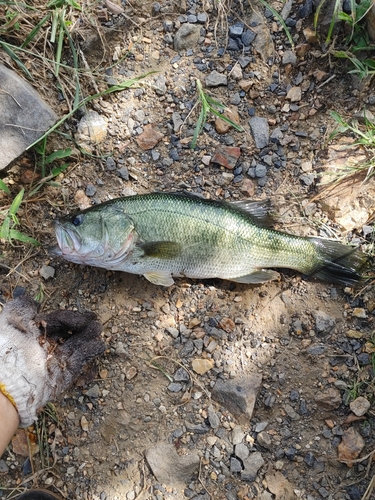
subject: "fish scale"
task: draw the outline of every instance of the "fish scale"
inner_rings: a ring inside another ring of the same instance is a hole
[[[219,278],[246,283],[259,283],[275,279],[280,275],[273,268],[288,268],[333,282],[348,285],[354,284],[360,280],[359,271],[366,259],[360,251],[335,241],[295,236],[267,227],[267,207],[265,202],[252,202],[248,201],[231,203],[204,199],[187,193],[153,193],[114,199],[57,221],[55,227],[58,246],[51,252],[73,262],[144,275],[151,282],[167,286],[173,283],[173,276],[185,276],[191,278]]]

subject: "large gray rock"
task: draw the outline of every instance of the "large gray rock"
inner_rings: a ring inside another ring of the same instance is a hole
[[[57,116],[54,112],[41,98],[34,88],[27,82],[11,70],[0,64],[0,149],[1,153],[0,160],[0,170],[4,169],[15,159],[25,151],[30,145],[41,137],[57,120]]]
[[[194,473],[198,472],[200,460],[198,454],[181,455],[183,456],[178,455],[174,446],[160,442],[156,446],[145,451],[145,457],[154,475],[159,482],[166,485],[183,488],[185,484],[191,477]]]
[[[219,403],[234,415],[241,423],[248,424],[252,416],[253,411],[257,395],[261,385],[262,378],[261,374],[255,373],[251,373],[246,376],[240,377],[230,380],[218,380],[215,385],[212,391],[212,398]]]

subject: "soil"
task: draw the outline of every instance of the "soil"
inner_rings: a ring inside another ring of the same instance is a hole
[[[187,147],[198,116],[192,112],[179,133],[173,130],[172,113],[176,111],[186,118],[196,97],[195,78],[203,82],[212,69],[228,76],[228,84],[208,90],[216,100],[228,104],[241,89],[240,81],[231,77],[231,68],[242,52],[217,53],[225,44],[227,29],[214,31],[217,14],[209,2],[196,2],[197,11],[209,13],[203,45],[180,53],[181,58],[171,63],[177,52],[166,41],[166,21],[171,21],[171,33],[175,36],[185,2],[161,2],[161,11],[146,1],[127,3],[124,16],[101,8],[101,38],[86,24],[80,33],[82,49],[90,67],[108,67],[107,76],[119,81],[155,70],[136,87],[95,101],[90,106],[109,121],[106,139],[92,148],[92,156],[82,155],[57,179],[61,186],[47,186],[19,212],[23,230],[41,241],[41,248],[2,244],[2,262],[7,266],[2,275],[3,296],[25,289],[32,297],[43,291],[43,311],[69,308],[94,311],[102,323],[107,350],[91,380],[83,379],[54,405],[57,421],[43,413],[51,453],[50,466],[42,465],[39,453],[30,459],[16,453],[11,445],[3,457],[7,469],[1,477],[0,497],[11,498],[33,486],[46,487],[68,499],[263,499],[375,499],[365,492],[375,474],[372,459],[375,437],[371,356],[366,346],[371,338],[375,297],[371,280],[354,290],[317,281],[285,269],[279,281],[255,286],[212,280],[177,279],[171,288],[158,287],[138,276],[75,265],[49,256],[47,248],[54,243],[53,219],[76,209],[126,194],[186,189],[216,199],[270,198],[278,217],[277,228],[301,235],[317,235],[343,239],[371,251],[371,219],[373,211],[374,183],[357,177],[327,193],[318,176],[335,168],[342,156],[347,164],[360,153],[350,148],[340,155],[339,138],[328,144],[328,138],[335,125],[328,112],[333,109],[347,117],[368,105],[372,87],[355,86],[356,82],[315,44],[294,64],[281,62],[286,51],[291,49],[280,26],[269,15],[265,24],[276,45],[271,57],[262,60],[262,53],[251,50],[252,63],[242,71],[252,85],[236,106],[244,132],[217,133],[211,115],[193,152]],[[210,397],[216,380],[234,380],[254,372],[263,375],[252,416],[235,416]],[[197,453],[201,462],[188,480],[179,481],[171,470],[172,484],[160,484],[145,457],[145,451],[161,443],[173,444],[179,456]],[[271,131],[286,125],[280,166],[269,166],[266,179],[248,176],[247,170],[275,148],[256,149],[248,123],[253,112],[267,118]],[[264,463],[249,481],[234,469],[234,429],[242,428],[243,442],[251,453],[260,452]],[[347,464],[339,461],[338,447],[344,433],[353,428],[366,442],[357,462]],[[241,147],[236,173],[217,164],[205,164],[205,156],[213,156],[219,145]],[[2,176],[18,193],[35,158],[28,152]],[[151,151],[141,149],[136,140],[147,122],[162,132],[162,139]],[[252,13],[247,3],[238,2],[228,14],[228,27],[240,19],[249,26]],[[298,21],[292,31],[297,47],[306,43],[302,28],[313,24],[311,19],[298,20],[298,5],[293,3],[290,17]],[[372,404],[365,416],[354,419],[348,403],[361,393]],[[192,370],[192,359],[213,359],[214,367],[202,376]],[[306,89],[294,108],[285,96],[291,85]],[[188,379],[174,392],[172,377],[180,367],[187,367]],[[64,106],[50,90],[48,100],[58,114]],[[208,419],[210,405],[220,420],[217,429]],[[119,63],[112,58],[117,49],[131,53]],[[166,78],[166,91],[154,92],[160,75]],[[53,278],[42,278],[45,265],[54,268]],[[209,332],[214,325],[220,329],[221,337],[216,339]],[[73,132],[81,116],[75,116],[68,124]],[[117,162],[113,171],[108,166],[108,154]],[[285,93],[269,90],[273,82]],[[197,70],[197,64],[206,64],[207,72]],[[60,138],[48,147],[58,149]],[[130,129],[129,116],[137,123]]]

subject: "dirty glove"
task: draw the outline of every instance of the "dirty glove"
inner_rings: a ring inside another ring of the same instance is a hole
[[[90,361],[104,352],[105,347],[100,335],[102,326],[95,319],[95,314],[91,313],[82,314],[71,311],[58,311],[45,315],[37,315],[36,303],[26,296],[11,301],[5,305],[0,316],[0,390],[12,403],[18,411],[21,427],[26,427],[32,424],[37,416],[37,410],[43,407],[45,403],[56,398],[71,385]]]

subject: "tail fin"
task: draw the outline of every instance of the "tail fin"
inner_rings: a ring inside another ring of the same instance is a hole
[[[367,256],[358,249],[344,245],[338,242],[316,238],[310,238],[316,245],[322,260],[319,268],[313,271],[310,275],[325,281],[346,286],[354,286],[362,280],[361,271],[364,267],[367,261]]]

